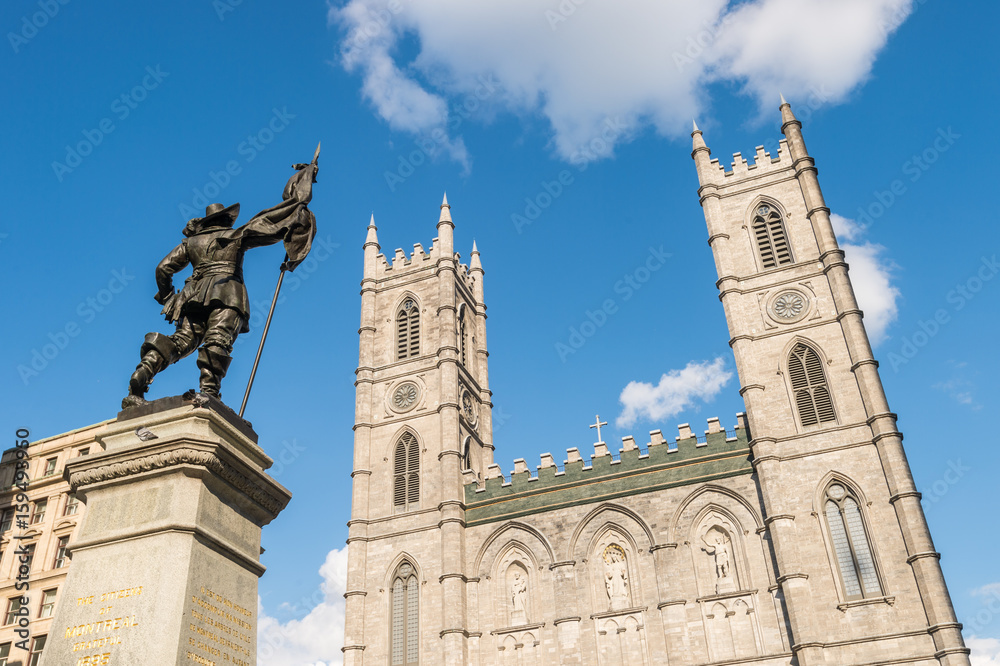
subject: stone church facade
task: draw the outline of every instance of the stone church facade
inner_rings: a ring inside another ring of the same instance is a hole
[[[625,437],[619,449],[599,440],[593,453],[570,449],[562,461],[544,453],[534,471],[521,459],[507,478],[494,462],[483,278],[484,272],[475,244],[467,267],[455,252],[450,206],[444,201],[432,247],[382,256],[373,220],[365,242],[346,608],[344,662],[349,666],[614,664],[914,665],[968,666],[969,658],[879,373],[799,123],[785,102],[781,105],[783,139],[775,157],[758,148],[752,164],[737,154],[729,171],[713,160],[697,126],[691,136],[702,201],[746,411],[729,430],[711,418],[702,436],[685,423],[675,436],[652,430],[647,442]]]

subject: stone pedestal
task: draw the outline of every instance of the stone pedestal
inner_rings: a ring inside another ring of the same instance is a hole
[[[257,444],[254,431],[218,400],[200,404],[181,398],[165,398],[142,408],[126,410],[97,437],[107,450],[71,461],[64,472],[75,492],[87,503],[87,512],[71,546],[72,565],[62,590],[43,657],[42,666],[105,666],[223,664],[256,665],[257,583],[265,568],[259,563],[261,529],[285,507],[292,495],[263,472],[273,463]]]

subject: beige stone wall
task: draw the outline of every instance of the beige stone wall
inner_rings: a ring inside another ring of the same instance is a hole
[[[546,664],[741,664],[966,666],[969,661],[897,431],[886,401],[843,258],[797,120],[782,106],[784,139],[776,156],[758,149],[752,164],[737,155],[728,171],[712,160],[698,129],[693,135],[701,198],[749,423],[753,473],[634,494],[606,502],[597,497],[512,520],[466,526],[463,494],[454,459],[470,429],[451,402],[464,384],[478,391],[486,420],[490,403],[485,364],[485,308],[477,253],[470,271],[449,271],[452,223],[445,205],[430,258],[397,256],[391,267],[377,256],[373,226],[366,241],[354,500],[349,559],[346,665],[390,663],[390,580],[402,560],[414,565],[419,579],[419,663],[530,666]],[[870,544],[880,593],[848,598],[824,508],[830,483],[837,483],[859,501],[863,539]],[[435,355],[421,364],[393,364],[385,331],[403,289],[412,290],[427,309],[438,312]],[[818,353],[836,414],[835,420],[803,426],[794,399],[787,360],[792,347],[805,341]],[[421,469],[427,494],[419,509],[401,514],[391,511],[391,466],[387,453],[403,427],[411,427],[423,444]],[[781,211],[793,262],[765,269],[752,230],[754,211],[763,203]],[[455,312],[463,297],[477,312],[477,367],[470,373],[455,365]],[[382,407],[395,381],[421,381],[427,403],[407,416]],[[473,480],[496,477],[488,419],[480,425]],[[787,291],[798,292],[802,313],[782,318],[772,304]]]
[[[69,487],[63,478],[63,469],[66,463],[86,449],[92,454],[104,449],[93,437],[106,424],[100,423],[95,425],[30,443],[28,450],[30,484],[27,495],[32,506],[41,499],[48,500],[44,520],[22,531],[15,523],[12,529],[0,533],[0,602],[2,606],[0,620],[0,646],[11,643],[11,658],[24,658],[27,654],[14,649],[13,644],[21,639],[14,633],[16,627],[5,623],[10,598],[23,594],[15,588],[18,564],[15,551],[20,544],[35,544],[35,552],[29,574],[30,597],[30,630],[32,637],[47,636],[51,628],[52,616],[40,618],[43,591],[56,589],[56,604],[63,603],[60,592],[69,570],[69,560],[60,568],[54,567],[59,538],[69,537],[71,542],[87,508],[81,501],[75,512],[66,515]],[[0,482],[5,485],[0,497],[0,510],[14,507],[17,490],[9,485],[13,475],[14,456],[8,451],[0,465]],[[53,458],[57,461],[53,473],[45,475],[46,463]],[[14,537],[19,535],[27,537],[20,541]]]

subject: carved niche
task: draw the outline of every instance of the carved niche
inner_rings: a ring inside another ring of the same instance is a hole
[[[624,548],[616,542],[604,547],[602,554],[605,587],[608,599],[608,610],[621,610],[631,607],[630,581],[627,556]]]
[[[741,590],[740,570],[741,550],[739,546],[740,528],[720,513],[713,511],[704,518],[697,532],[696,547],[701,553],[702,562],[696,568],[700,572],[710,572],[707,576],[702,573],[702,577],[709,581],[707,593],[724,594]]]
[[[515,627],[526,625],[531,622],[531,608],[530,599],[532,592],[532,580],[530,574],[532,560],[517,547],[511,547],[498,562],[496,581],[496,590],[502,626]]]

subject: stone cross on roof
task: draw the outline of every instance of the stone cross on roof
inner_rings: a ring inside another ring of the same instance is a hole
[[[603,443],[603,441],[600,430],[602,426],[606,426],[608,422],[601,422],[599,415],[595,416],[596,420],[595,424],[588,426],[591,428],[597,428],[598,443]]]

